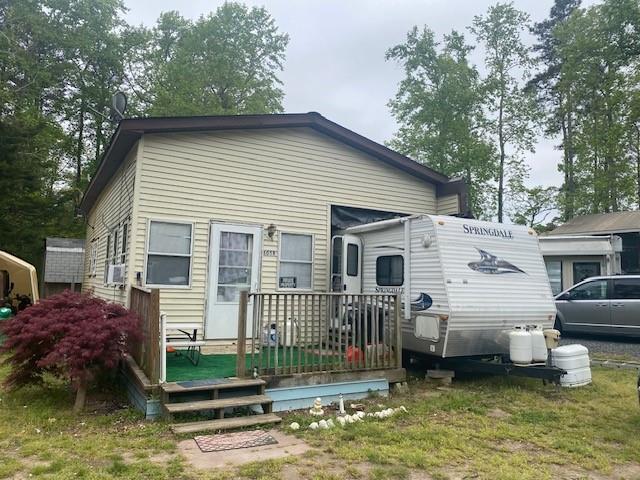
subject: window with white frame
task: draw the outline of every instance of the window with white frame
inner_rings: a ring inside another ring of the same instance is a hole
[[[306,234],[281,233],[279,254],[278,285],[278,289],[297,289],[310,290],[312,287],[313,263],[313,235]]]
[[[89,272],[90,276],[95,276],[97,271],[97,261],[98,243],[97,239],[93,239],[90,246],[89,267]]]
[[[126,264],[127,247],[128,237],[128,225],[126,221],[122,223],[122,243],[121,254],[120,263],[124,264],[125,262]]]
[[[149,233],[146,257],[146,284],[164,286],[189,286],[190,282],[192,247],[192,235],[193,225],[189,223],[176,223],[161,221],[151,221],[149,227]]]
[[[111,243],[112,245],[112,237],[109,233],[106,238],[106,244],[104,270],[104,284],[108,283],[108,277],[109,265],[111,264],[112,254]]]

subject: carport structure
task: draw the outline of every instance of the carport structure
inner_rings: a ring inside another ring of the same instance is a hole
[[[0,299],[8,297],[14,297],[17,295],[25,295],[29,297],[33,303],[39,301],[37,275],[35,267],[27,262],[19,258],[4,251],[0,251]]]

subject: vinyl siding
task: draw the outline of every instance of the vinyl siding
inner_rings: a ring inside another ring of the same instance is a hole
[[[134,147],[102,193],[87,216],[87,227],[84,263],[84,279],[82,287],[83,291],[89,291],[102,298],[111,301],[127,305],[130,278],[124,288],[105,284],[106,243],[109,232],[118,229],[118,261],[121,253],[122,243],[122,228],[123,222],[128,222],[127,245],[127,250],[130,250],[132,234],[131,216],[134,203],[134,188],[136,165],[136,147]],[[97,267],[95,276],[90,274],[91,250],[93,242],[98,243],[97,258]],[[131,272],[128,267],[124,278],[128,278]],[[127,265],[130,259],[129,251],[127,253]]]
[[[458,194],[451,194],[453,195],[448,195],[437,198],[437,214],[442,215],[454,215],[460,213],[459,202],[459,198]]]
[[[161,310],[177,321],[203,321],[205,314],[210,221],[256,224],[264,227],[273,223],[280,232],[307,233],[314,235],[313,290],[326,291],[328,287],[330,210],[332,204],[409,213],[430,213],[436,210],[435,190],[434,186],[310,129],[265,129],[217,132],[145,135],[137,183],[134,270],[143,274],[148,223],[150,219],[187,221],[195,223],[192,262],[192,280],[189,288],[161,288]],[[262,257],[261,291],[276,291],[277,257]],[[279,234],[272,239],[263,234],[263,250],[277,250]]]

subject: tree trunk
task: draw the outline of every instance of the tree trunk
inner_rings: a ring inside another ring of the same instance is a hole
[[[83,98],[81,104],[79,115],[78,134],[78,138],[76,148],[76,177],[75,179],[76,183],[75,188],[78,193],[77,195],[76,206],[79,206],[82,194],[81,184],[82,174],[82,165],[83,143],[84,125],[85,107],[85,103]]]
[[[503,108],[504,94],[501,93],[499,108],[498,129],[500,159],[498,176],[499,174],[498,197],[498,222],[503,223],[503,212],[504,190],[504,180],[505,152],[505,148],[503,132]]]
[[[78,385],[76,393],[76,397],[74,406],[73,411],[77,413],[82,411],[85,408],[87,389],[87,381],[84,379],[80,379]]]

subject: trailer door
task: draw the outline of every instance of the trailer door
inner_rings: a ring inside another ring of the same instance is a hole
[[[362,243],[359,237],[352,235],[343,235],[341,236],[333,236],[332,241],[331,268],[331,288],[333,292],[341,292],[351,294],[358,294],[362,292]]]
[[[343,242],[342,267],[343,292],[350,294],[358,294],[362,292],[362,243],[359,237],[352,235],[343,235]]]

